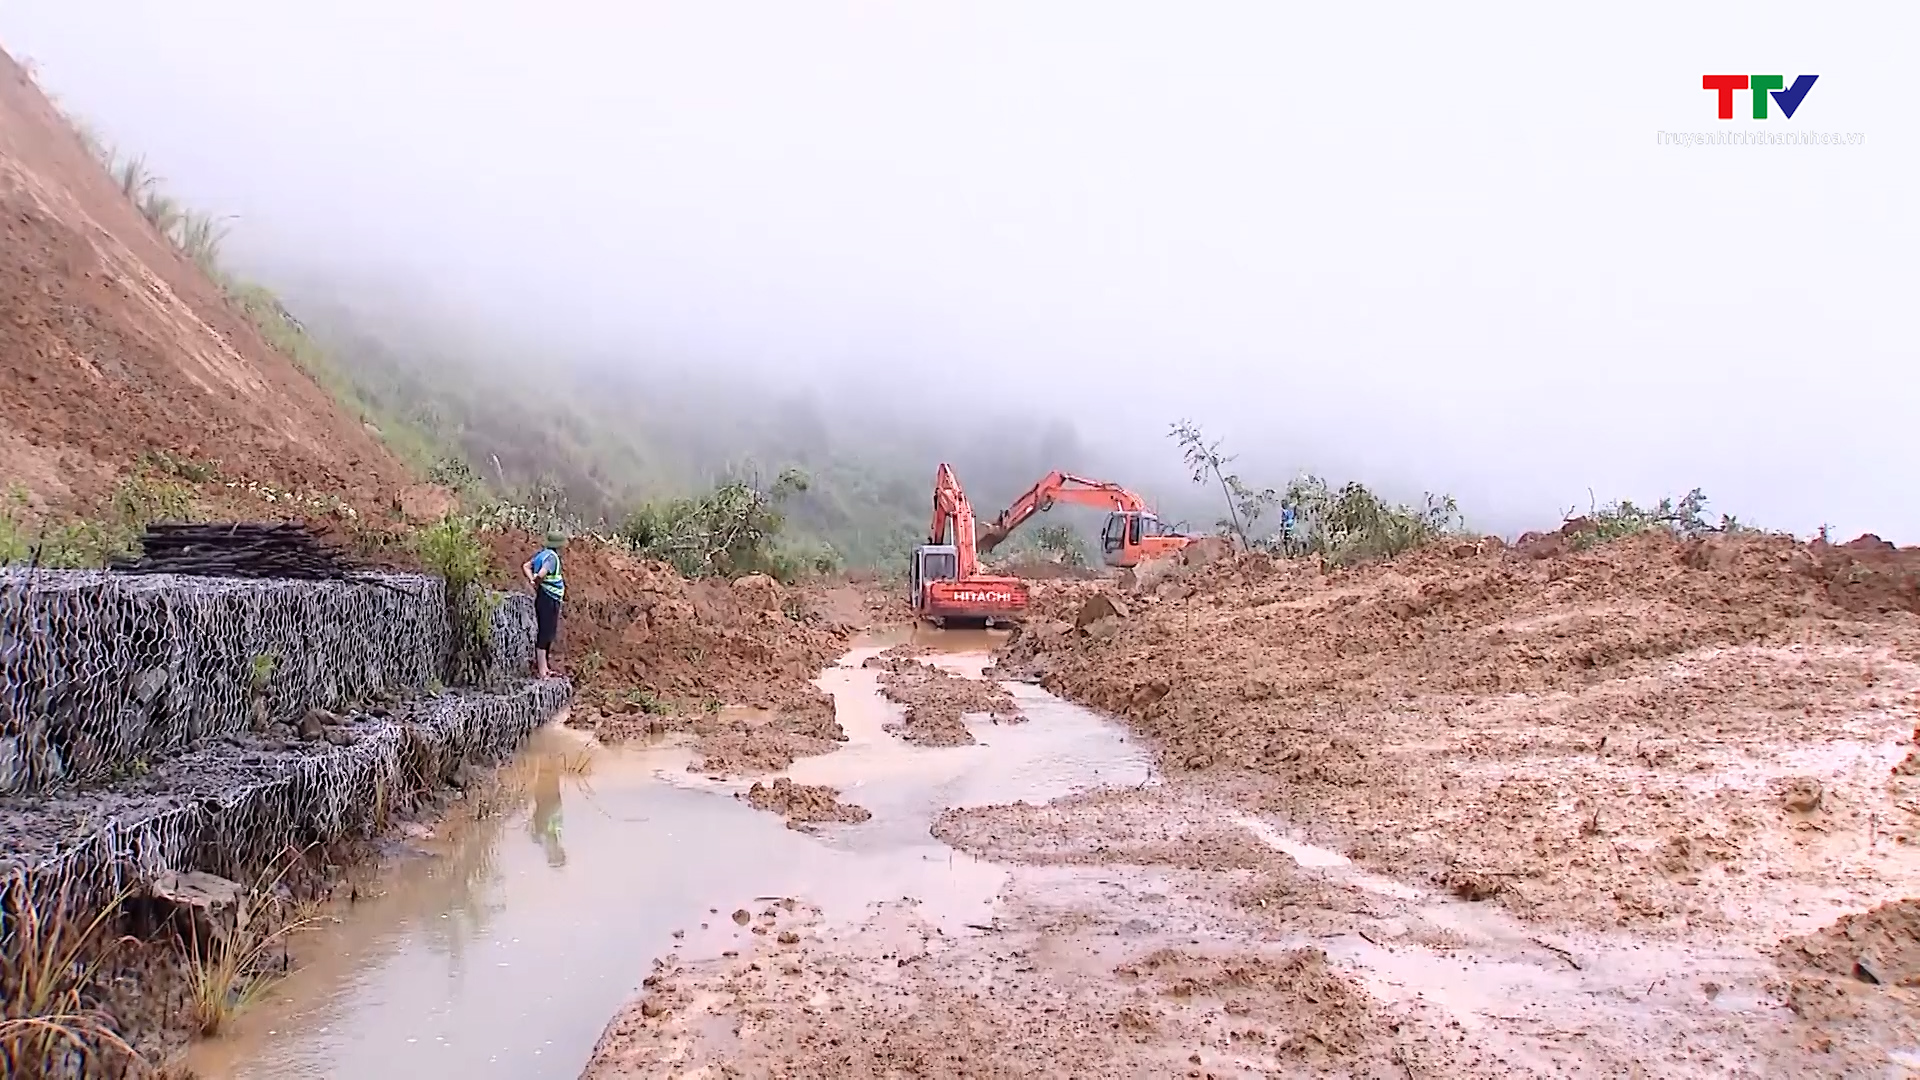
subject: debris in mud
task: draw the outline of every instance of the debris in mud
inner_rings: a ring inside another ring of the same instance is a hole
[[[812,823],[860,823],[871,819],[871,812],[863,807],[840,802],[837,789],[829,786],[795,784],[790,778],[778,777],[769,784],[757,782],[741,797],[756,809],[769,811],[786,816],[789,829]]]
[[[1323,1068],[1361,1055],[1382,1026],[1372,997],[1332,968],[1323,950],[1309,946],[1279,954],[1208,955],[1164,948],[1114,969],[1121,978],[1151,983],[1162,996],[1184,1001],[1197,998],[1221,999],[1226,1013],[1238,1020],[1258,1020],[1267,1030],[1260,1031],[1260,1038],[1280,1054]]]
[[[1462,900],[1477,902],[1495,897],[1504,891],[1505,883],[1499,877],[1479,869],[1457,866],[1449,869],[1442,879],[1443,886]]]
[[[1109,619],[1124,620],[1129,616],[1128,608],[1120,600],[1105,592],[1099,592],[1090,597],[1081,606],[1074,616],[1073,624],[1076,629],[1091,633],[1090,628]]]
[[[1019,803],[979,807],[950,808],[938,814],[929,830],[932,836],[962,852],[999,862],[1054,865],[1114,865],[1159,866],[1196,870],[1252,870],[1291,862],[1223,815],[1154,790],[1106,788],[1058,799],[1043,805]]]
[[[1811,813],[1821,808],[1825,790],[1819,781],[1811,777],[1792,777],[1782,782],[1781,787],[1782,804],[1787,810],[1797,813]]]
[[[1920,988],[1920,899],[1908,899],[1880,905],[1867,911],[1847,915],[1818,932],[1782,941],[1776,956],[1783,966],[1852,978],[1868,984]]]
[[[654,738],[669,734],[691,735],[697,757],[687,770],[722,777],[759,775],[788,768],[797,758],[828,753],[848,738],[835,716],[833,697],[810,687],[778,696],[772,709],[720,707],[717,703],[689,712],[676,712],[653,699],[624,703],[620,710],[610,712],[603,706],[575,705],[568,725],[593,732],[602,742],[619,743],[635,738]]]
[[[959,676],[916,660],[895,658],[873,665],[884,668],[879,680],[883,697],[906,706],[903,721],[887,728],[911,744],[932,747],[968,745],[976,742],[962,719],[969,714],[987,714],[997,723],[1016,723],[1026,720],[1009,692],[995,683]]]

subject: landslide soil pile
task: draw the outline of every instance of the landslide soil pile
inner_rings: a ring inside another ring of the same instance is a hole
[[[1779,956],[1784,967],[1809,969],[1877,985],[1920,988],[1920,900],[1909,899],[1881,905],[1867,911],[1845,916],[1819,932],[1783,941]]]
[[[769,784],[756,781],[742,797],[753,808],[777,813],[787,818],[788,827],[798,829],[816,823],[859,823],[871,819],[871,812],[862,807],[840,802],[838,790],[830,786],[795,784],[790,778],[778,777]]]
[[[884,655],[871,658],[864,665],[882,669],[878,679],[883,697],[905,706],[903,721],[887,728],[910,744],[931,747],[970,745],[976,741],[964,722],[966,715],[987,715],[997,723],[1013,723],[1025,720],[1010,694],[995,683],[958,676],[905,655]]]
[[[108,491],[117,477],[153,450],[219,463],[223,478],[342,498],[367,518],[420,497],[408,474],[363,424],[344,413],[325,390],[269,345],[205,274],[158,234],[114,183],[60,114],[11,58],[0,52],[0,319],[0,475],[24,485],[41,505],[84,510]]]
[[[734,581],[688,580],[666,564],[646,561],[592,541],[575,541],[563,553],[568,592],[555,656],[561,671],[575,679],[578,697],[570,722],[609,741],[674,731],[693,732],[704,758],[699,768],[713,774],[749,774],[782,769],[798,756],[825,752],[846,738],[834,716],[833,699],[813,686],[812,679],[846,650],[854,628],[820,614],[820,597],[756,575]],[[511,532],[488,534],[500,588],[527,588],[517,570],[541,543],[529,535]]]
[[[1169,576],[1128,595],[1076,582],[1036,591],[1035,616],[1002,654],[998,673],[1034,678],[1051,691],[1122,717],[1155,741],[1170,775],[1230,781],[1244,806],[1274,812],[1377,869],[1430,879],[1471,899],[1498,898],[1521,914],[1611,925],[1746,923],[1771,946],[1794,896],[1838,885],[1866,901],[1906,884],[1917,868],[1899,860],[1854,865],[1852,853],[1911,831],[1889,797],[1890,770],[1905,756],[1920,705],[1920,550],[1896,550],[1871,536],[1847,545],[1801,544],[1786,538],[1727,536],[1684,542],[1658,533],[1580,549],[1564,535],[1534,538],[1517,551],[1491,542],[1429,549],[1390,563],[1324,573],[1311,563],[1245,555]],[[1825,788],[1818,807],[1789,794],[1810,781]],[[1094,594],[1101,609],[1078,620]]]

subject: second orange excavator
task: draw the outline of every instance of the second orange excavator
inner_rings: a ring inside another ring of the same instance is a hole
[[[989,553],[1036,512],[1044,512],[1061,503],[1101,507],[1111,511],[1101,533],[1102,560],[1111,567],[1132,567],[1159,556],[1179,551],[1201,538],[1161,522],[1140,496],[1116,484],[1054,471],[1047,475],[980,531],[978,550]]]
[[[1011,624],[1025,614],[1029,601],[1026,583],[1018,578],[981,574],[979,570],[974,513],[949,464],[938,466],[933,495],[933,512],[927,543],[913,549],[910,567],[910,593],[915,614],[939,626]]]

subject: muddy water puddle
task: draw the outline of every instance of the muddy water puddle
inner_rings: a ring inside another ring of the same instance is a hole
[[[861,662],[894,642],[882,641],[854,652],[821,676],[850,740],[834,753],[798,761],[788,773],[796,782],[830,784],[874,815],[867,823],[802,832],[734,797],[749,783],[711,780],[685,770],[691,752],[675,744],[599,746],[564,728],[544,728],[500,780],[500,812],[413,841],[422,855],[405,861],[333,924],[301,935],[296,970],[220,1039],[197,1045],[187,1063],[205,1080],[252,1080],[367,1076],[544,1078],[577,1076],[609,1017],[636,991],[653,958],[671,952],[695,959],[740,946],[750,932],[729,917],[742,904],[758,912],[756,898],[799,897],[819,906],[828,920],[859,920],[873,903],[913,898],[923,915],[954,935],[986,922],[1007,872],[954,851],[929,836],[931,817],[945,807],[1052,798],[1111,782],[1146,778],[1147,759],[1114,725],[1028,686],[1011,686],[1029,721],[1015,726],[969,721],[979,745],[936,749],[908,747],[882,729],[899,716]],[[979,674],[991,642],[966,640],[929,660],[958,673]]]

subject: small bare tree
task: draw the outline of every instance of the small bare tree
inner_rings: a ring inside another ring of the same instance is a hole
[[[1279,496],[1273,488],[1255,489],[1243,483],[1239,476],[1225,469],[1236,457],[1221,452],[1222,440],[1208,440],[1201,429],[1188,419],[1172,426],[1169,435],[1181,445],[1184,460],[1195,484],[1204,485],[1211,480],[1221,488],[1230,514],[1218,522],[1219,532],[1237,538],[1243,550],[1253,547],[1251,534],[1258,519],[1279,502]]]

